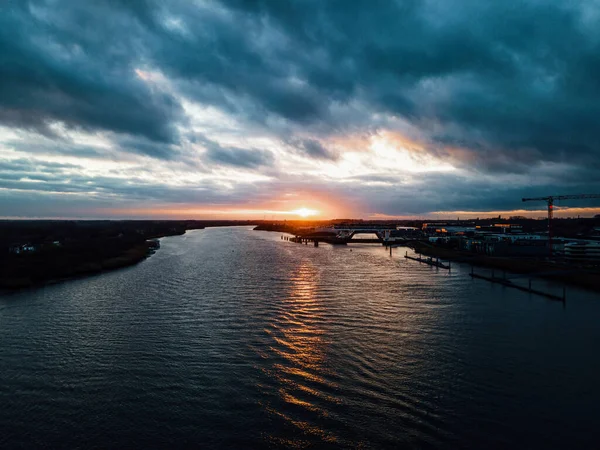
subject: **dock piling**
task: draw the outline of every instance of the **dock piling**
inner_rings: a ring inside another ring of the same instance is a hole
[[[422,263],[439,268],[450,269],[450,266],[446,265],[441,262],[437,261],[435,261],[431,258],[425,259],[423,259],[419,253],[419,257],[417,257],[409,256],[406,251],[405,257],[406,259],[410,259],[416,261],[417,261],[421,264]]]
[[[554,300],[564,301],[565,295],[565,288],[563,288],[563,297],[547,292],[542,291],[531,288],[531,278],[529,281],[529,287],[522,286],[514,283],[507,279],[485,276],[486,275],[474,274],[472,271],[470,275],[473,279],[474,278],[482,279],[493,283],[500,284],[504,286],[513,288],[538,295]]]

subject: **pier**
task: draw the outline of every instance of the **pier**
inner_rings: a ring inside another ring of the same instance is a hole
[[[450,262],[449,261],[447,265],[443,263],[438,259],[434,260],[430,257],[426,258],[422,258],[420,253],[418,257],[409,256],[407,252],[406,253],[404,257],[407,259],[413,260],[422,263],[432,266],[436,267],[450,270],[451,268]]]
[[[491,276],[483,275],[474,273],[472,266],[470,276],[473,278],[485,280],[487,281],[516,289],[533,294],[545,297],[554,300],[565,302],[566,300],[566,289],[567,288],[563,287],[563,292],[562,296],[547,292],[538,290],[531,287],[532,281],[530,277],[528,286],[524,286],[513,283],[512,281],[506,278],[506,274],[502,277],[496,277],[493,270]]]

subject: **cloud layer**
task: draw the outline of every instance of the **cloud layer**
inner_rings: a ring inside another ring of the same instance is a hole
[[[317,203],[330,215],[421,215],[441,211],[493,211],[519,209],[521,196],[600,191],[600,77],[600,5],[599,1],[555,2],[536,0],[501,2],[426,0],[337,1],[303,0],[140,1],[102,0],[90,3],[65,0],[30,0],[3,4],[0,16],[0,206],[4,216],[95,216],[138,207],[145,211],[183,208],[187,211],[288,210]]]

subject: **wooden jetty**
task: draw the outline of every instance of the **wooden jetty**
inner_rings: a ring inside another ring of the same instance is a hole
[[[528,286],[524,286],[516,284],[511,281],[505,277],[498,277],[494,276],[494,272],[492,272],[492,276],[488,276],[474,273],[472,268],[471,272],[469,275],[473,278],[482,279],[490,282],[517,289],[526,292],[538,295],[554,300],[565,302],[566,300],[566,289],[567,288],[563,287],[563,295],[561,296],[547,292],[542,291],[535,289],[531,288],[531,280],[530,278]]]
[[[423,263],[436,267],[451,270],[451,266],[449,262],[448,265],[446,265],[439,261],[439,259],[434,260],[430,257],[426,258],[422,258],[421,256],[417,257],[409,256],[406,251],[405,258]]]

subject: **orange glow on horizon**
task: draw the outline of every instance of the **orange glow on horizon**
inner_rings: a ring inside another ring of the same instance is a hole
[[[346,218],[373,220],[434,220],[439,219],[448,220],[457,218],[468,219],[497,217],[508,218],[512,216],[524,216],[530,218],[542,218],[547,216],[547,209],[543,206],[529,210],[517,208],[510,210],[490,210],[468,211],[464,210],[424,212],[420,214],[403,212],[400,205],[397,213],[385,213],[369,210],[368,206],[352,198],[334,198],[318,192],[304,191],[290,191],[268,201],[255,204],[232,205],[222,204],[195,205],[187,204],[174,205],[166,204],[147,205],[135,208],[114,208],[87,210],[85,216],[128,218],[166,219],[229,220],[323,220]],[[561,207],[555,205],[555,217],[592,217],[600,212],[600,207]]]
[[[503,219],[507,219],[513,216],[521,216],[532,219],[547,218],[547,209],[528,210],[520,209],[514,209],[516,210],[486,211],[437,211],[426,213],[419,215],[411,214],[413,215],[392,215],[377,213],[366,214],[366,218],[372,220],[412,220],[416,219],[431,220],[453,220],[457,218],[468,220],[479,218],[482,219],[496,218],[500,215]],[[600,208],[596,207],[562,207],[560,208],[554,205],[554,217],[559,218],[576,217],[589,218],[600,213]]]
[[[302,220],[306,219],[325,220],[340,218],[347,218],[371,220],[453,220],[457,218],[466,219],[501,217],[506,219],[512,216],[523,216],[534,219],[547,217],[547,209],[527,210],[520,209],[497,211],[437,211],[420,214],[387,214],[374,212],[333,210],[332,209],[320,210],[303,207],[287,210],[263,209],[246,209],[230,208],[216,209],[192,207],[170,207],[159,206],[146,208],[126,209],[110,209],[87,211],[88,215],[92,213],[98,217],[141,218],[157,219],[157,218],[186,220],[186,219],[209,220],[285,220]],[[556,218],[567,217],[592,217],[600,212],[600,208],[555,208],[554,214]]]
[[[87,213],[93,213],[100,216],[115,216],[123,218],[149,218],[215,220],[295,220],[314,219],[325,220],[345,216],[346,210],[338,207],[329,199],[320,199],[315,195],[307,195],[303,193],[294,193],[265,203],[239,206],[218,204],[208,205],[191,205],[187,204],[175,205],[162,204],[145,206],[136,208],[114,208],[90,211]],[[308,202],[299,203],[303,200]]]

